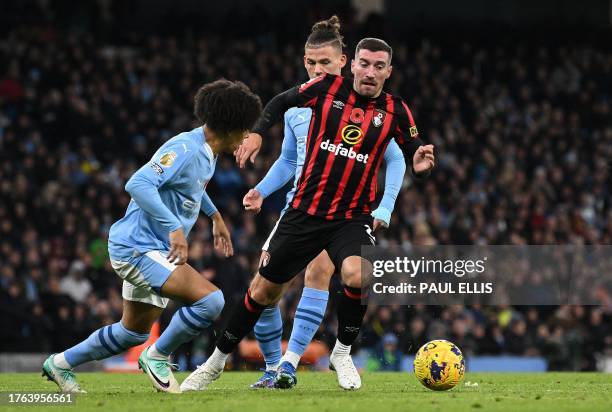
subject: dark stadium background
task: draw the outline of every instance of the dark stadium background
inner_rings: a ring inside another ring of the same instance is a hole
[[[612,156],[612,18],[610,1],[408,1],[199,2],[195,1],[1,1],[0,14],[0,370],[19,369],[16,359],[32,359],[23,353],[47,354],[67,348],[103,325],[121,318],[120,281],[109,266],[106,249],[107,230],[123,213],[130,198],[122,188],[127,178],[169,137],[192,126],[192,94],[203,83],[222,77],[244,81],[264,99],[306,79],[302,61],[304,39],[315,21],[338,13],[351,57],[356,40],[366,35],[384,37],[395,47],[394,71],[386,88],[408,100],[424,140],[436,145],[439,164],[427,182],[415,184],[407,175],[389,229],[376,235],[382,244],[611,244],[612,238],[611,200],[609,167]],[[549,370],[594,370],[612,366],[612,296],[603,295],[600,306],[486,307],[372,307],[357,345],[363,365],[371,369],[400,367],[389,360],[414,353],[422,343],[434,338],[449,338],[471,358],[492,355],[518,356],[541,361]],[[279,153],[282,128],[277,127],[268,135],[256,165],[240,171],[230,157],[221,159],[208,190],[232,230],[237,256],[226,261],[211,249],[209,222],[202,216],[190,238],[190,263],[223,289],[228,304],[243,295],[257,262],[258,252],[284,204],[284,192],[271,196],[258,216],[242,212],[241,198],[265,173]],[[282,303],[286,339],[290,335],[292,315],[300,295],[303,280],[298,277]],[[202,359],[214,339],[212,331],[181,350],[183,364]],[[334,293],[317,339],[329,345],[335,340]],[[175,307],[171,305],[160,321],[163,328]],[[234,367],[247,365],[236,357]]]

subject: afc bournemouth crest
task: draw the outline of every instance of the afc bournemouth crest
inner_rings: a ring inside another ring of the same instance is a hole
[[[378,128],[382,126],[384,122],[386,116],[386,112],[382,110],[378,109],[376,109],[373,116],[372,121],[373,125]]]

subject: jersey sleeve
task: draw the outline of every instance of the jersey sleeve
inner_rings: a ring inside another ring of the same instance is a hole
[[[395,131],[395,138],[398,144],[403,147],[413,140],[420,140],[418,130],[414,121],[411,111],[403,100],[400,100],[399,107],[400,109],[398,114],[397,127]]]
[[[424,143],[421,139],[417,128],[410,110],[404,101],[401,99],[399,104],[400,108],[398,115],[397,126],[395,132],[395,139],[399,145],[404,155],[406,162],[409,162],[413,175],[418,178],[429,176],[429,171],[420,174],[416,174],[412,166],[413,158],[415,153],[419,147],[424,145]]]
[[[152,182],[158,187],[174,182],[179,177],[180,173],[191,161],[196,154],[199,148],[193,146],[190,141],[169,141],[162,145],[152,157],[148,164],[147,175],[150,176]]]
[[[165,144],[155,153],[150,161],[134,173],[125,185],[125,189],[140,208],[150,215],[169,231],[174,231],[181,227],[181,223],[164,204],[157,190],[163,185],[171,183],[179,176],[180,172],[191,160],[195,152],[193,148],[189,148],[187,143],[176,141],[170,141]]]
[[[212,200],[208,194],[204,191],[202,198],[200,209],[206,216],[210,217],[215,214],[218,210],[214,204]]]
[[[255,188],[265,199],[272,193],[280,189],[295,176],[297,165],[297,139],[293,131],[291,124],[291,119],[285,114],[284,138],[282,144],[281,153],[279,157],[274,163],[266,175]]]

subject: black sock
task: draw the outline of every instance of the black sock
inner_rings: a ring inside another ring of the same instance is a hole
[[[339,301],[337,309],[338,323],[338,330],[337,339],[343,344],[349,346],[355,341],[359,333],[367,308],[367,304],[362,304],[362,298],[366,297],[362,293],[361,288],[356,288],[345,286]]]
[[[233,307],[232,314],[226,328],[219,338],[216,344],[217,348],[222,352],[228,354],[234,351],[234,350],[239,343],[254,327],[266,306],[259,304],[252,299],[250,295],[250,290],[248,290],[244,298]]]

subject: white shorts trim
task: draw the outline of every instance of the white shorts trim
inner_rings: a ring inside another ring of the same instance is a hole
[[[171,272],[175,270],[177,266],[167,260],[167,255],[163,255],[161,252],[156,250],[157,251],[151,251],[146,253],[145,255],[153,260],[157,263],[163,266]]]
[[[159,296],[154,293],[142,288],[136,287],[132,284],[124,280],[122,287],[122,296],[125,300],[145,303],[165,309],[170,299]]]
[[[274,235],[278,227],[279,223],[282,218],[282,214],[281,217],[277,220],[275,225],[267,239],[262,247],[263,252],[264,251],[267,251],[272,238]]]
[[[122,292],[122,296],[125,300],[146,303],[162,308],[167,306],[169,299],[161,296],[154,291],[151,286],[151,282],[159,288],[162,283],[177,266],[169,262],[161,251],[150,251],[134,262],[117,260],[110,259],[111,264],[117,275],[123,279]],[[143,267],[146,268],[146,276],[143,271]],[[155,263],[151,264],[151,259]],[[145,257],[150,260],[142,259]]]

